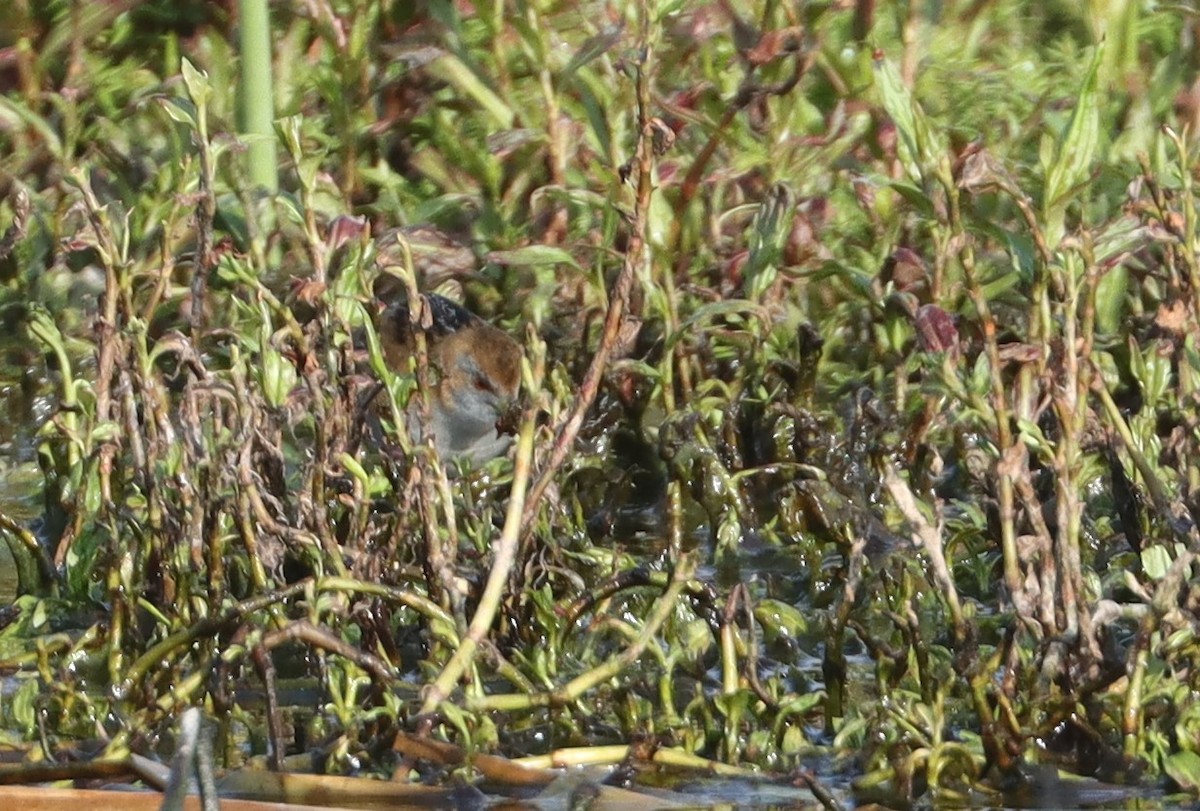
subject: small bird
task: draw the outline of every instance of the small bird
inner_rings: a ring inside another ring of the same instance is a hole
[[[425,332],[430,369],[433,373],[429,425],[438,454],[444,462],[460,459],[476,467],[505,452],[512,438],[500,432],[497,424],[508,412],[515,401],[520,381],[522,351],[520,345],[509,335],[452,301],[436,294],[425,295],[431,323]],[[402,301],[385,308],[379,319],[379,333],[385,360],[393,370],[407,370],[416,350],[408,302]],[[415,441],[422,441],[425,435],[419,414],[409,412],[410,433]]]

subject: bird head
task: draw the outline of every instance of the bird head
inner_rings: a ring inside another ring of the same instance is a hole
[[[503,453],[512,440],[497,429],[497,424],[513,406],[519,388],[522,352],[520,345],[507,334],[442,296],[425,296],[427,308],[423,320],[430,365],[435,375],[430,406],[430,425],[438,451],[444,460],[460,458],[477,465]],[[381,334],[388,362],[396,369],[407,369],[414,350],[411,322],[406,304],[398,304],[386,310]],[[419,439],[425,435],[419,425],[419,416],[409,413],[414,438]]]

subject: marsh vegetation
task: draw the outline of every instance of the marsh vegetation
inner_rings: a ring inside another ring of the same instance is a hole
[[[272,5],[267,54],[275,101],[267,135],[248,135],[244,106],[261,113],[266,90],[238,84],[253,43],[231,2],[17,2],[0,30],[0,306],[9,465],[23,476],[0,520],[21,576],[3,634],[5,736],[28,760],[168,755],[179,714],[200,705],[215,729],[217,764],[442,781],[495,753],[539,763],[619,763],[629,785],[694,770],[813,784],[823,803],[876,800],[891,805],[991,802],[1047,767],[1129,786],[1200,792],[1200,592],[1196,585],[1200,496],[1200,260],[1194,185],[1200,98],[1194,8],[1135,2],[764,3],[501,3],[322,0]],[[519,340],[525,354],[513,452],[478,470],[460,470],[410,433],[437,369],[387,367],[372,323],[380,287],[451,296]]]

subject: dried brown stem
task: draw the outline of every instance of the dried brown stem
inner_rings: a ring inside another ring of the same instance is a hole
[[[935,583],[942,589],[950,612],[955,638],[960,641],[966,639],[968,635],[957,590],[944,551],[942,536],[939,528],[931,524],[919,509],[915,496],[907,483],[890,463],[885,463],[883,473],[883,483],[900,512],[912,527],[914,545],[924,552],[931,566]]]
[[[263,636],[263,646],[269,650],[289,641],[298,641],[310,646],[324,650],[347,659],[367,671],[378,681],[389,684],[397,678],[397,674],[389,664],[378,657],[354,646],[327,630],[316,626],[306,621],[298,621]]]
[[[267,644],[255,645],[252,652],[254,664],[263,681],[266,709],[268,733],[271,739],[270,764],[271,769],[278,772],[284,770],[284,754],[286,750],[286,743],[284,739],[282,723],[279,712],[279,704],[276,686],[276,671]]]
[[[632,286],[638,270],[647,260],[645,239],[652,188],[653,144],[654,128],[650,118],[650,78],[652,74],[652,54],[643,36],[643,63],[639,66],[637,85],[639,133],[635,149],[637,172],[637,189],[630,237],[623,264],[610,296],[601,338],[572,407],[558,434],[547,461],[536,481],[531,486],[522,525],[525,529],[530,526],[546,492],[574,444],[587,413],[596,398],[614,348],[618,341],[624,316],[628,310]]]

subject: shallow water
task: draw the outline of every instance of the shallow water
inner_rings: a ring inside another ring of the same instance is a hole
[[[0,510],[17,523],[28,524],[40,515],[39,499],[41,476],[36,460],[36,428],[39,423],[36,377],[29,370],[31,358],[28,341],[18,328],[5,328],[0,335]],[[10,602],[18,595],[18,579],[14,560],[8,543],[0,543],[0,605]]]
[[[22,336],[10,333],[0,335],[0,510],[15,522],[28,525],[40,515],[39,489],[42,481],[36,458],[36,426],[49,417],[49,398],[44,395],[45,380],[36,379],[42,366]],[[1030,766],[1027,783],[1003,795],[930,801],[933,808],[1163,808],[1175,806],[1159,792],[1109,785],[1088,780],[1064,779],[1049,766]],[[679,777],[654,786],[677,807],[798,808],[819,807],[808,790],[789,784],[766,783],[733,778]],[[724,585],[758,581],[767,597],[791,606],[811,604],[807,586],[812,576],[792,552],[773,545],[751,545],[711,566],[706,576]],[[896,807],[897,797],[857,795],[850,785],[859,775],[845,773],[846,765],[811,764],[816,776],[846,806],[870,800]],[[788,657],[797,674],[815,687],[821,682],[821,657],[812,652],[818,648],[819,628],[813,628],[811,638],[783,640],[792,645]],[[511,802],[511,807],[553,808],[576,807],[578,779],[571,778],[529,798]],[[18,571],[7,542],[0,544],[0,607],[12,601],[19,593]],[[852,650],[847,665],[862,672],[858,684],[871,684],[871,661]],[[317,701],[317,695],[293,695],[281,690],[280,697],[286,705],[301,707]],[[702,527],[695,529],[697,544],[702,546],[710,534]],[[605,781],[602,773],[583,780],[589,785]]]

